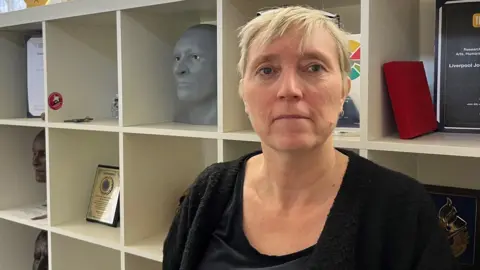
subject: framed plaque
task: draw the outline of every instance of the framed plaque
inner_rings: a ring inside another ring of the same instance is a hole
[[[120,180],[119,168],[115,166],[99,165],[96,171],[86,218],[87,221],[104,224],[113,227],[117,227],[119,222],[120,214],[119,216]]]
[[[48,0],[24,0],[25,4],[26,2],[27,8],[42,6],[47,4]]]
[[[447,132],[480,132],[480,75],[480,28],[480,1],[451,1],[437,0],[436,55],[435,87],[437,119],[440,129]]]
[[[430,194],[437,208],[438,214],[439,224],[447,233],[451,249],[453,254],[461,265],[463,269],[480,269],[480,223],[479,218],[480,210],[479,206],[480,200],[480,190],[476,190],[428,185],[426,185],[426,189]]]
[[[27,102],[28,106],[27,115],[30,118],[40,117],[45,111],[45,106],[44,101],[45,97],[44,90],[44,57],[43,40],[41,34],[33,35],[27,39],[26,43],[27,63]]]

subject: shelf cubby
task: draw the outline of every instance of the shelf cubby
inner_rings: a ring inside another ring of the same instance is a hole
[[[97,166],[102,165],[119,166],[119,137],[118,133],[59,129],[49,129],[49,149],[50,199],[49,203],[52,231],[75,238],[107,247],[120,248],[120,229],[85,221]]]
[[[370,40],[378,40],[379,42],[368,42],[370,53],[368,59],[369,65],[375,66],[377,70],[382,71],[382,64],[391,61],[422,61],[424,66],[429,87],[433,100],[434,82],[435,42],[436,38],[435,34],[436,22],[435,15],[436,1],[411,0],[400,3],[392,1],[385,1],[378,5],[371,5],[371,11],[378,15],[377,20],[383,22],[379,24],[371,23],[369,26]],[[436,132],[408,140],[403,140],[399,137],[389,96],[383,77],[383,72],[368,73],[366,84],[362,89],[368,100],[364,107],[369,108],[362,112],[368,122],[368,126],[363,130],[367,135],[366,145],[368,149],[384,151],[423,153],[437,155],[444,155],[480,157],[480,147],[478,134],[464,134]],[[412,18],[413,13],[420,14]],[[395,13],[387,12],[396,9]]]
[[[1,61],[0,70],[0,123],[5,124],[29,126],[42,126],[45,124],[38,118],[28,118],[27,79],[27,42],[28,38],[37,35],[41,36],[42,30],[42,23],[34,23],[30,24],[8,27],[0,30],[0,57]]]
[[[476,174],[480,165],[480,159],[473,157],[452,156],[444,155],[401,152],[368,150],[368,157],[369,159],[383,166],[405,174],[414,178],[424,184],[472,189],[480,189],[480,183],[477,179]]]
[[[32,165],[33,155],[32,149],[35,136],[43,129],[32,127],[4,126],[0,126],[0,148],[2,153],[8,153],[8,156],[2,156],[0,168],[0,219],[6,219],[37,228],[45,228],[48,224],[46,219],[38,220],[31,220],[30,216],[24,213],[23,209],[46,203],[47,195],[46,184],[36,182],[33,163]]]
[[[111,11],[106,13],[98,14],[48,21],[45,24],[44,34],[45,38],[47,101],[50,95],[61,95],[62,105],[58,108],[49,106],[47,118],[50,123],[61,123],[65,120],[77,118],[91,117],[95,119],[88,125],[109,126],[118,126],[118,122],[112,112],[112,103],[118,92],[117,40],[116,13]]]
[[[31,227],[5,220],[0,219],[0,239],[2,243],[0,246],[0,269],[32,269],[34,259],[35,241],[41,230]],[[15,257],[15,260],[10,259]]]
[[[119,35],[121,51],[120,59],[122,99],[121,103],[123,124],[127,130],[138,133],[166,135],[164,130],[171,130],[181,132],[208,132],[212,133],[217,131],[216,126],[206,125],[193,125],[175,122],[174,114],[178,103],[174,70],[175,59],[174,54],[174,48],[175,44],[185,30],[191,26],[204,23],[209,24],[215,24],[216,14],[216,2],[212,1],[200,1],[200,4],[176,2],[154,7],[139,8],[120,12],[119,21],[121,30]]]
[[[223,143],[223,161],[229,161],[237,159],[242,156],[248,153],[255,151],[261,150],[261,146],[259,142],[241,141],[228,140],[224,140],[222,143]]]
[[[98,270],[116,270],[121,269],[121,253],[120,251],[96,245],[55,233],[51,233],[51,247],[50,262],[52,269],[58,269],[81,270],[85,269]]]
[[[143,258],[138,256],[132,255],[127,253],[126,255],[125,253],[125,270],[140,270],[138,269],[145,270],[160,270],[162,269],[162,265],[160,262]]]
[[[179,200],[186,189],[204,168],[218,160],[217,140],[180,137],[137,134],[124,134],[123,143],[123,173],[124,178],[123,185],[123,204],[124,240],[127,252],[161,262],[162,257],[163,241],[169,228]]]

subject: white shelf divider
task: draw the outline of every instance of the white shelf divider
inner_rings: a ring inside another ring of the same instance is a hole
[[[39,219],[37,220],[33,220],[31,215],[30,215],[25,212],[26,208],[30,208],[38,206],[40,204],[33,204],[31,205],[26,205],[22,207],[16,207],[10,209],[0,210],[0,219],[11,221],[20,224],[35,228],[42,230],[49,230],[48,218]]]
[[[166,123],[162,123],[146,125],[135,126],[125,127],[121,129],[126,133],[139,134],[158,135],[169,136],[190,137],[195,138],[199,138],[216,139],[221,137],[217,130],[216,126],[210,126],[192,125],[177,123],[168,122]]]
[[[400,139],[395,135],[387,136],[377,140],[372,140],[367,143],[367,148],[371,150],[376,150],[391,151],[430,154],[467,157],[480,157],[480,135],[476,134],[469,134],[465,133],[461,134],[457,133],[443,133],[437,132],[409,140],[404,140]]]
[[[31,127],[46,127],[46,125],[45,121],[44,121],[39,118],[15,118],[11,119],[0,119],[0,126],[4,125],[5,126],[12,126]]]
[[[79,221],[67,222],[60,225],[54,226],[50,229],[54,233],[100,246],[112,249],[119,250],[123,249],[120,243],[120,228],[113,228],[100,224],[93,223],[82,220],[77,220]]]
[[[91,122],[78,123],[62,122],[50,122],[46,125],[50,128],[59,129],[80,130],[91,131],[114,132],[118,132],[122,129],[118,125],[118,121],[115,119],[107,119],[105,120],[94,120]]]

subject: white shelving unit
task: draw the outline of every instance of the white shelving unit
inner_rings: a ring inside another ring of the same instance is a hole
[[[335,147],[351,149],[374,161],[417,178],[424,183],[469,188],[480,188],[475,173],[480,164],[480,135],[436,133],[408,141],[398,139],[387,93],[383,85],[382,64],[393,60],[424,60],[431,84],[433,79],[434,0],[302,0],[134,0],[75,0],[70,2],[0,14],[0,270],[31,269],[35,237],[41,229],[49,232],[50,269],[137,270],[161,269],[163,241],[173,216],[178,198],[190,182],[209,164],[233,159],[260,147],[258,136],[252,130],[237,92],[238,80],[236,66],[239,56],[236,30],[263,7],[285,4],[306,4],[332,12],[339,13],[348,32],[361,34],[362,51],[361,98],[361,127],[359,136],[335,136]],[[218,126],[196,126],[173,123],[171,99],[174,88],[171,63],[174,43],[189,25],[209,22],[218,25]],[[45,121],[27,118],[26,62],[25,35],[42,31],[44,40],[45,94],[60,92],[65,100],[61,110],[47,110]],[[121,220],[118,228],[85,222],[85,218],[95,169],[98,164],[119,165],[121,174]],[[31,163],[33,138],[42,129],[46,129],[47,147],[47,185],[36,183]],[[48,220],[30,221],[18,209],[43,201],[48,202]],[[119,97],[120,119],[111,117],[110,104],[116,93]],[[63,123],[65,119],[88,116],[95,118],[94,122],[81,124]]]

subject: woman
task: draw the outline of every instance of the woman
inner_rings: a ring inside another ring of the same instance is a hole
[[[240,31],[241,58],[238,66],[241,75],[240,94],[253,127],[261,140],[262,151],[251,153],[232,161],[212,165],[202,172],[184,196],[164,245],[163,270],[194,269],[206,270],[229,269],[319,269],[326,270],[341,269],[396,270],[425,269],[445,270],[457,269],[444,232],[439,227],[434,205],[421,184],[406,176],[379,166],[349,151],[334,148],[332,134],[350,88],[348,52],[345,34],[317,10],[300,7],[284,7],[265,12],[246,24]]]

